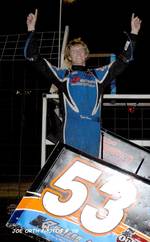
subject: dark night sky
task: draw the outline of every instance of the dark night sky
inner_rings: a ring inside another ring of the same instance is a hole
[[[80,35],[88,40],[93,48],[94,45],[96,49],[102,49],[106,48],[106,50],[113,47],[113,43],[117,41],[119,36],[123,30],[130,31],[130,18],[133,11],[143,20],[143,24],[141,32],[141,38],[145,37],[148,33],[147,22],[148,16],[146,16],[146,11],[147,7],[146,4],[139,4],[136,0],[136,4],[132,1],[126,0],[128,1],[118,3],[118,1],[113,1],[109,6],[109,1],[105,1],[95,0],[91,1],[81,0],[77,0],[71,4],[67,4],[63,2],[62,9],[62,22],[63,28],[66,24],[70,26],[71,35],[76,36]],[[36,7],[39,9],[39,13],[37,27],[40,30],[54,30],[58,29],[59,23],[59,0],[16,0],[10,1],[6,0],[5,3],[1,4],[0,13],[0,22],[1,32],[9,33],[10,32],[22,32],[26,31],[26,17],[29,12],[34,11]],[[96,46],[93,44],[96,43]]]
[[[137,47],[135,64],[133,64],[132,71],[133,76],[131,82],[133,83],[132,88],[129,92],[134,93],[134,85],[139,86],[139,92],[144,93],[148,93],[148,64],[146,60],[149,56],[148,23],[148,15],[146,14],[148,7],[145,3],[134,1],[116,1],[105,1],[95,0],[91,1],[81,0],[77,0],[70,4],[65,4],[63,1],[62,14],[62,28],[63,30],[65,25],[68,25],[70,30],[70,38],[81,36],[88,44],[89,48],[92,53],[97,52],[117,52],[122,40],[124,30],[130,31],[130,19],[132,12],[139,16],[143,21],[141,30],[139,35],[139,39]],[[39,13],[37,25],[37,30],[45,31],[58,30],[59,28],[59,0],[18,0],[10,1],[6,0],[5,3],[1,4],[0,13],[0,33],[22,33],[26,32],[26,17],[28,13],[33,11],[38,7]],[[122,89],[127,88],[124,83]],[[141,80],[143,85],[141,86]]]

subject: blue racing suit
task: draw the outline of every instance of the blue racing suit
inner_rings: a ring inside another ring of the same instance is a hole
[[[136,36],[130,33],[130,38],[127,40],[123,50],[116,60],[116,61],[106,66],[92,69],[82,66],[74,66],[70,69],[64,68],[58,68],[54,66],[47,60],[41,57],[38,52],[38,48],[36,40],[36,34],[34,31],[28,33],[28,36],[24,50],[24,54],[26,59],[30,61],[52,82],[58,87],[63,97],[64,114],[63,125],[63,142],[84,152],[93,156],[98,157],[100,153],[101,119],[101,100],[104,88],[107,85],[120,74],[122,73],[128,64],[132,59],[133,53],[135,46],[136,40]]]

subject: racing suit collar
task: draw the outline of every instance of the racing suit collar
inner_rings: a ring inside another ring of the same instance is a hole
[[[71,69],[74,71],[76,70],[83,71],[87,71],[87,67],[85,66],[77,65],[73,65]]]

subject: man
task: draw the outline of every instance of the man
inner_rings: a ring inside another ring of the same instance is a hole
[[[70,41],[66,48],[65,56],[70,64],[70,68],[58,68],[50,63],[39,55],[36,43],[36,36],[35,29],[38,13],[36,8],[35,14],[30,13],[27,18],[27,26],[29,34],[26,43],[24,51],[26,59],[32,62],[45,76],[47,78],[56,85],[63,96],[64,111],[63,128],[63,142],[84,152],[96,157],[99,157],[100,151],[100,144],[101,126],[100,122],[101,118],[101,100],[103,91],[106,86],[121,73],[122,73],[129,63],[133,58],[133,52],[135,48],[136,38],[139,32],[141,25],[141,20],[132,13],[131,22],[131,32],[128,36],[128,39],[122,52],[118,57],[116,61],[106,66],[93,69],[87,69],[86,62],[89,52],[87,45],[79,38]]]

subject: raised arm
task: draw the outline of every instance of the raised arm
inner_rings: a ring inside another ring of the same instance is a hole
[[[36,27],[37,18],[38,14],[38,10],[36,8],[35,13],[31,13],[27,16],[27,20],[26,21],[28,33],[27,34],[27,38],[24,49],[24,56],[26,60],[30,61],[33,66],[40,72],[41,72],[43,76],[50,80],[50,83],[53,83],[59,87],[60,86],[60,82],[58,76],[57,77],[58,72],[56,67],[52,66],[49,62],[40,55],[39,49],[38,42],[35,29]]]
[[[105,86],[109,84],[109,83],[123,72],[131,61],[133,61],[134,57],[134,53],[136,45],[137,40],[137,36],[140,30],[141,26],[141,22],[142,22],[138,16],[135,17],[134,12],[131,17],[131,29],[130,33],[124,32],[126,36],[126,39],[124,47],[122,51],[117,57],[116,61],[110,64],[106,77],[103,82],[104,87]]]
[[[134,13],[132,13],[131,20],[131,30],[129,35],[126,31],[125,33],[127,37],[127,39],[123,50],[118,57],[118,62],[121,61],[124,63],[128,63],[134,59],[134,51],[136,46],[137,36],[140,30],[141,26],[141,22],[142,22],[138,16],[136,16],[136,18]],[[118,69],[119,71],[119,68]],[[121,71],[122,73],[122,70]]]
[[[29,60],[30,61],[34,61],[38,60],[39,56],[38,44],[37,43],[35,36],[35,30],[37,19],[38,14],[38,10],[36,9],[35,8],[35,13],[30,13],[27,17],[26,21],[28,33],[27,39],[24,50],[24,54],[25,58]]]

